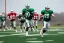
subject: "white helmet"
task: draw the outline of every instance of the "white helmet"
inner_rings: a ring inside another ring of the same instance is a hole
[[[33,11],[36,13],[38,11]]]
[[[24,5],[27,6],[31,6],[28,4]]]
[[[47,6],[44,8],[48,8],[51,9],[49,8],[51,7]]]
[[[0,13],[1,16],[3,14],[1,13]]]
[[[13,12],[13,10],[10,11]]]
[[[20,14],[22,14],[21,12]]]

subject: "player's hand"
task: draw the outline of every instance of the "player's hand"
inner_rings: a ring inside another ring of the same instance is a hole
[[[40,17],[39,21],[41,21],[43,18],[44,17]]]

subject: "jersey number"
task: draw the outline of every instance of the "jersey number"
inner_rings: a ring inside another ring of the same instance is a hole
[[[15,19],[15,15],[11,15],[10,17],[11,19]]]
[[[30,13],[28,11],[26,14],[26,18],[29,17],[30,17]]]
[[[45,18],[49,18],[49,14],[45,14],[44,17]]]

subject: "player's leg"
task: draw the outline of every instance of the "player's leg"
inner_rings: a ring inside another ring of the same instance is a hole
[[[2,29],[2,22],[0,20],[0,32]]]
[[[19,32],[22,32],[22,27],[23,23],[21,21],[20,27],[21,31]]]
[[[13,27],[13,21],[10,21],[10,28],[12,31]]]
[[[13,28],[16,29],[16,21],[13,21]]]
[[[23,25],[24,31],[23,29],[24,33],[26,29],[26,22],[24,22]]]
[[[43,24],[45,26],[41,29],[40,34],[42,36],[44,35],[42,34],[46,32],[45,28],[46,30],[46,26],[47,22],[45,20]]]
[[[30,25],[29,24],[29,20],[26,19],[26,25],[27,23],[26,32],[26,36],[28,36],[28,32]]]
[[[36,27],[37,31],[38,31],[37,27],[38,29],[37,24],[38,26],[38,20],[35,21],[36,25],[35,23]]]
[[[36,22],[35,26],[36,24],[36,28],[37,30],[37,25],[38,21],[36,19],[35,24]]]
[[[48,30],[50,26],[50,22],[47,22],[46,29],[47,30]]]
[[[4,29],[8,29],[6,23],[6,21],[4,21],[3,24]]]
[[[5,32],[6,27],[5,26],[5,21],[3,21],[3,26]]]
[[[36,32],[35,31],[33,27],[33,20],[30,20],[29,23],[30,23],[31,31],[32,31]]]
[[[33,29],[34,27],[34,19],[33,21]]]
[[[17,33],[16,25],[16,21],[13,21],[13,27],[16,31]]]
[[[25,21],[23,25],[24,29],[26,29],[26,23]]]
[[[43,28],[43,33],[44,33],[49,29],[50,23],[51,22],[46,22],[46,24]]]

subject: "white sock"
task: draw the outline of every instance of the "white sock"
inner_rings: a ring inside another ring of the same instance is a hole
[[[28,30],[26,33],[26,36],[28,36]]]
[[[18,32],[16,29],[16,34]]]
[[[22,28],[21,31],[22,33]]]

